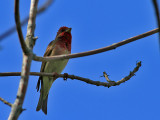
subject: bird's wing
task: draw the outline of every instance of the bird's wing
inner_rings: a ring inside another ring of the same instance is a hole
[[[48,46],[44,54],[44,57],[49,56],[50,56],[51,53],[54,47],[55,41],[56,40],[52,41],[51,41]],[[44,67],[45,69],[46,62],[42,62],[41,68],[40,72],[44,72]]]
[[[49,56],[51,55],[49,54],[51,54],[53,49],[54,49],[55,44],[57,41],[57,39],[56,39],[52,41],[51,41],[48,46],[44,54],[44,57]],[[39,90],[40,82],[41,80],[41,86],[43,81],[42,80],[42,76],[40,76],[37,83],[37,88],[36,86],[37,90],[38,93]],[[45,69],[46,62],[42,62],[41,68],[40,72],[44,72],[44,67]]]

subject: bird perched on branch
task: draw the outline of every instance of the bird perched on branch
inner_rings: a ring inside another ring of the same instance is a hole
[[[51,41],[48,46],[45,52],[44,57],[54,56],[57,55],[61,55],[70,54],[71,52],[71,43],[72,37],[71,32],[71,28],[66,27],[61,27],[58,31],[55,40]],[[52,84],[56,79],[56,78],[45,76],[40,76],[37,85],[37,91],[39,91],[40,84],[41,82],[41,87],[39,101],[37,106],[36,111],[39,111],[41,109],[46,115],[47,113],[47,103],[49,91],[52,85]],[[53,61],[47,62],[42,62],[41,68],[40,72],[53,73],[53,72],[59,74],[62,72],[66,65],[68,61],[68,59],[66,59],[64,60]]]

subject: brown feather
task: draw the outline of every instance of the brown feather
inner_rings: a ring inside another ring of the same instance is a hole
[[[51,41],[48,46],[44,54],[44,57],[49,56],[50,56],[50,53],[51,55],[53,48],[54,50],[55,43],[57,42],[57,38],[56,40]],[[40,72],[44,72],[44,70],[46,62],[42,62],[41,68]]]
[[[57,33],[56,39],[50,42],[44,54],[44,57],[49,56],[59,55],[64,54],[70,54],[71,52],[71,38],[72,40],[71,32],[71,28],[65,27],[61,27]],[[40,96],[38,104],[36,109],[38,112],[41,108],[46,115],[47,113],[47,102],[48,98],[49,90],[50,89],[52,84],[55,80],[57,78],[53,79],[52,77],[40,76],[37,83],[37,91],[39,91],[40,85],[41,84]],[[69,60],[61,60],[63,61],[47,62],[42,62],[41,68],[40,72],[58,72],[56,73],[60,74],[66,65],[68,61]],[[60,64],[61,66],[58,65]]]
[[[50,56],[51,52],[52,54],[52,50],[53,50],[55,45],[58,40],[59,39],[54,39],[56,40],[51,41],[47,47],[47,48],[44,54],[44,57],[49,56]],[[44,78],[40,76],[38,80],[36,88],[38,93],[40,86],[40,81],[42,86],[43,79]],[[40,72],[44,72],[44,67],[45,69],[46,62],[42,62],[41,68]]]

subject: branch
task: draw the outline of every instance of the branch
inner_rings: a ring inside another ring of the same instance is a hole
[[[60,55],[48,57],[42,57],[34,55],[33,58],[33,60],[38,61],[44,61],[42,62],[47,61],[59,60],[68,59],[82,57],[96,54],[100,53],[114,49],[116,49],[116,48],[129,43],[145,37],[149,36],[158,32],[160,30],[157,28],[155,29],[150,31],[139,35],[134,37],[132,37],[130,38],[117,43],[111,44],[113,45],[107,46],[102,48],[89,51],[85,52],[77,53],[66,55]]]
[[[12,107],[12,104],[0,97],[0,101],[1,101],[5,104],[11,107]]]
[[[23,34],[21,28],[20,22],[19,9],[19,0],[15,0],[15,9],[14,7],[15,17],[16,27],[18,35],[22,50],[24,53],[24,54],[28,55],[29,52],[28,47],[27,47],[23,37]]]
[[[122,83],[127,81],[132,77],[134,76],[137,71],[138,71],[141,66],[141,61],[137,63],[136,66],[133,71],[131,71],[129,75],[116,82],[115,81],[111,81],[108,76],[106,72],[103,72],[103,74],[106,79],[111,85],[112,86],[120,85]],[[110,87],[110,86],[109,85],[109,87]]]
[[[38,0],[31,0],[30,11],[29,15],[29,19],[27,29],[26,44],[30,51],[28,55],[23,54],[23,61],[22,66],[21,79],[19,85],[18,91],[17,93],[17,97],[13,105],[12,106],[12,107],[8,120],[17,120],[19,116],[24,109],[22,109],[22,107],[24,100],[27,89],[29,76],[31,63],[32,61],[32,55],[33,57],[32,51],[34,44],[35,40],[34,36],[35,24],[36,14],[37,10]],[[16,4],[18,3],[18,0],[15,0]],[[20,10],[17,8],[16,8],[16,9]],[[20,6],[15,6],[18,7]]]
[[[37,15],[39,15],[46,10],[47,10],[54,0],[46,0],[46,1],[42,6],[41,5],[37,11]],[[16,31],[16,26],[14,26],[12,27],[0,35],[0,41],[1,41],[5,38],[7,37]],[[29,16],[25,17],[21,22],[21,26],[23,26],[28,22]]]
[[[141,60],[140,63],[139,61],[133,71],[131,71],[129,75],[116,82],[114,81],[109,80],[108,76],[104,71],[104,77],[107,79],[108,83],[106,82],[94,81],[87,78],[85,78],[73,75],[68,75],[67,73],[63,74],[56,74],[56,75],[53,73],[47,73],[39,72],[41,73],[35,72],[30,72],[30,75],[37,76],[47,76],[59,78],[60,76],[60,78],[64,78],[65,81],[68,78],[72,79],[73,81],[74,79],[79,80],[85,82],[89,84],[95,85],[97,86],[101,86],[108,87],[120,85],[122,83],[129,80],[130,78],[134,76],[137,71],[138,71],[141,66]],[[6,73],[0,73],[0,76],[20,76],[21,72],[8,72]]]
[[[160,20],[159,8],[157,2],[157,0],[152,0],[155,10],[156,17],[157,19],[157,23],[160,30]],[[160,31],[159,32],[159,50],[160,48]]]

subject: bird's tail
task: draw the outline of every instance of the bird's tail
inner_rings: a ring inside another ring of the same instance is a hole
[[[37,106],[36,111],[39,111],[41,108],[42,110],[46,115],[47,113],[47,106],[48,96],[48,94],[44,100],[43,97],[43,93],[41,91],[40,94],[39,101]]]

